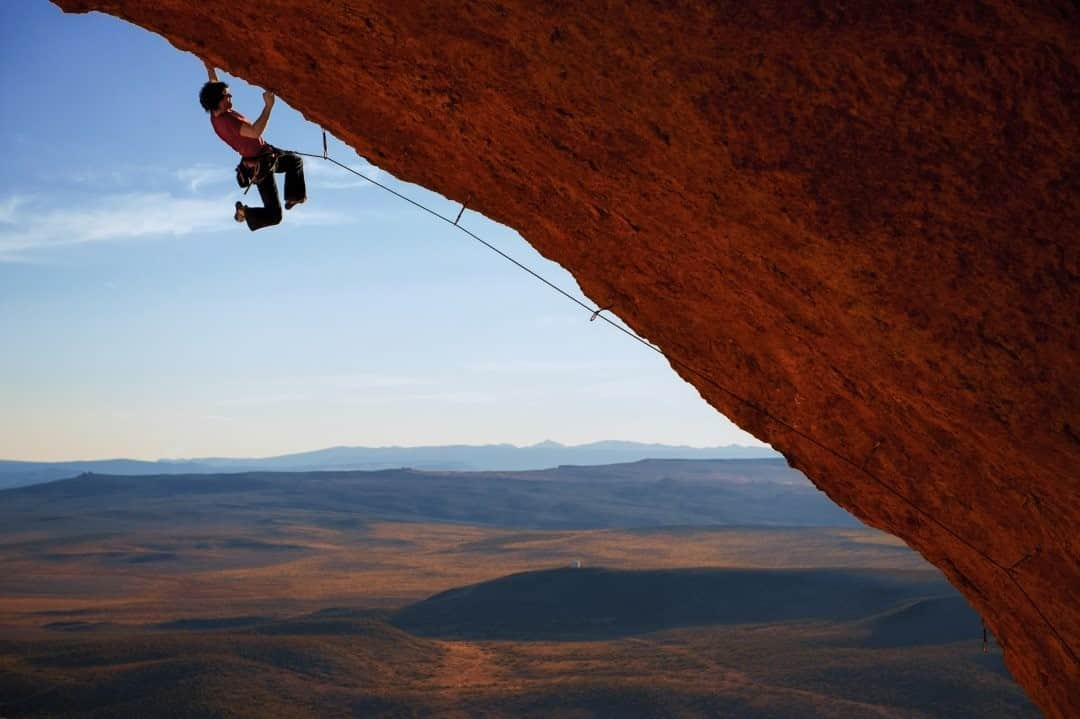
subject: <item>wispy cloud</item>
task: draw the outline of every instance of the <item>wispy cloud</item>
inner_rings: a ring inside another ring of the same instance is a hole
[[[233,225],[228,209],[229,203],[223,199],[204,199],[180,198],[164,193],[130,193],[100,197],[94,206],[73,208],[44,208],[41,202],[5,202],[4,207],[11,203],[11,210],[4,221],[15,228],[0,235],[0,259],[9,260],[29,251],[60,246],[105,241],[121,241],[147,237],[188,235],[193,232],[225,230]]]
[[[257,382],[259,387],[273,386],[276,392],[287,392],[301,389],[309,391],[315,389],[325,389],[333,391],[348,390],[365,390],[385,388],[417,387],[435,384],[436,380],[428,377],[378,373],[349,373],[341,374],[293,375],[262,378]]]
[[[16,211],[20,206],[28,203],[32,199],[25,196],[15,195],[0,203],[0,224],[11,224],[15,222],[15,215]]]
[[[374,394],[355,393],[351,394],[341,394],[321,400],[322,404],[341,406],[369,406],[373,405],[396,406],[415,404],[427,406],[436,405],[495,405],[502,397],[483,391],[457,390],[441,392]]]
[[[252,409],[284,405],[311,405],[320,407],[335,406],[399,406],[405,404],[431,405],[436,404],[465,405],[469,406],[494,404],[500,399],[491,392],[463,390],[438,392],[365,392],[349,391],[329,392],[323,391],[272,393],[252,393],[220,399],[216,405],[225,412],[240,412]]]
[[[444,392],[405,395],[404,400],[432,404],[486,405],[494,404],[499,401],[499,397],[489,392],[461,390]]]
[[[470,371],[483,374],[516,375],[534,376],[544,374],[571,374],[595,376],[606,376],[614,372],[631,372],[640,369],[641,363],[628,360],[615,361],[611,360],[579,361],[513,359],[504,361],[489,361],[473,363],[466,366]]]
[[[107,167],[95,167],[71,168],[64,173],[63,178],[69,182],[99,190],[106,188],[113,190],[131,186],[133,181],[140,178],[152,177],[157,170],[151,167],[128,164],[126,165],[114,165]]]
[[[222,407],[231,408],[278,404],[311,402],[356,404],[359,398],[366,402],[384,403],[401,396],[401,390],[405,389],[417,392],[437,384],[433,378],[377,373],[352,373],[293,376],[285,376],[261,378],[254,383],[241,379],[231,386],[232,396],[221,399],[219,403]]]
[[[176,178],[188,186],[192,192],[198,192],[203,185],[223,183],[227,181],[234,181],[231,172],[223,165],[212,165],[201,164],[190,167],[182,168],[175,171]]]
[[[371,183],[337,166],[316,158],[305,158],[305,176],[311,186],[319,189],[338,190],[372,187]],[[352,168],[373,180],[380,180],[381,170],[371,165],[359,165]]]
[[[16,196],[0,202],[0,219],[6,227],[0,235],[0,261],[24,260],[27,253],[55,247],[96,242],[116,242],[168,236],[182,236],[194,233],[224,231],[236,228],[232,215],[233,198],[220,196],[212,198],[179,197],[165,192],[103,195],[93,205],[74,208],[44,207],[42,201]],[[300,226],[321,226],[350,223],[355,219],[343,213],[304,207],[289,213],[287,223]]]
[[[349,214],[343,212],[330,210],[321,210],[310,206],[311,202],[287,213],[284,222],[289,225],[305,227],[320,226],[345,225],[357,222],[360,218],[358,213],[354,212]],[[258,204],[258,197],[253,203]]]
[[[271,405],[288,404],[312,400],[312,396],[308,393],[284,393],[282,394],[255,394],[244,396],[221,399],[218,403],[223,408],[263,407]]]
[[[364,373],[360,374],[322,375],[304,378],[300,380],[310,385],[315,384],[320,386],[344,389],[360,390],[424,386],[434,384],[434,379],[423,377],[373,373]]]

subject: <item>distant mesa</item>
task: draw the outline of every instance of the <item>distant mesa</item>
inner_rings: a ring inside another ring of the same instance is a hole
[[[705,448],[613,441],[605,441],[569,447],[546,439],[536,445],[521,447],[507,444],[412,447],[336,447],[306,452],[261,458],[210,458],[144,461],[121,459],[57,462],[36,462],[0,460],[0,490],[68,478],[87,473],[115,475],[208,474],[231,472],[275,471],[365,471],[408,467],[431,471],[520,471],[546,469],[566,465],[588,466],[638,461],[645,459],[776,459],[781,456],[769,447],[733,445]]]
[[[981,637],[981,619],[961,595],[951,594],[946,596],[930,597],[919,599],[866,620],[863,625],[867,633],[862,645],[867,647],[882,648],[921,646],[966,640],[973,640]]]
[[[681,627],[723,624],[769,623],[808,620],[853,620],[879,614],[922,597],[955,595],[955,591],[936,573],[865,570],[797,570],[703,569],[632,571],[600,568],[562,568],[512,575],[488,582],[446,591],[397,612],[390,621],[397,626],[419,636],[456,639],[569,640],[606,639]],[[881,636],[892,636],[889,619],[882,619]],[[917,625],[917,614],[908,618]]]

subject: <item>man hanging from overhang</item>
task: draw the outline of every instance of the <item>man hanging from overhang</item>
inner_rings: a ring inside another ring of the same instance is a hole
[[[240,154],[241,160],[237,168],[237,182],[246,189],[255,184],[262,199],[263,207],[252,207],[236,201],[234,219],[238,222],[246,222],[251,231],[280,223],[282,219],[282,208],[274,173],[284,173],[285,210],[306,201],[306,191],[302,158],[294,153],[281,150],[264,141],[262,137],[268,123],[275,100],[274,94],[268,90],[263,93],[264,109],[254,123],[232,108],[232,96],[226,83],[219,81],[215,68],[207,62],[208,81],[202,88],[199,95],[200,104],[210,115],[213,129],[222,140]]]

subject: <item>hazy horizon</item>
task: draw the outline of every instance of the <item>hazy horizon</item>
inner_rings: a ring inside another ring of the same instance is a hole
[[[222,459],[246,459],[257,460],[315,453],[331,450],[353,449],[396,450],[434,449],[452,447],[484,448],[489,447],[512,447],[516,449],[527,449],[554,446],[571,449],[610,444],[629,444],[670,448],[682,448],[695,451],[734,448],[759,449],[774,451],[770,445],[756,441],[752,443],[733,443],[708,445],[675,444],[663,442],[616,439],[605,439],[571,444],[545,438],[536,442],[521,444],[509,442],[489,442],[438,444],[398,444],[370,445],[350,444],[321,446],[282,452],[273,452],[263,455],[201,455],[179,456],[103,456],[89,457],[83,456],[54,459],[28,458],[0,455],[0,461],[35,463],[57,463],[100,462],[130,460],[142,462],[189,462]]]

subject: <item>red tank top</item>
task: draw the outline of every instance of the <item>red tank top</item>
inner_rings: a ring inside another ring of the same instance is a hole
[[[253,158],[259,155],[266,143],[263,141],[262,137],[256,138],[243,137],[240,133],[240,129],[243,123],[249,122],[246,117],[234,110],[230,110],[217,116],[211,115],[211,123],[217,135],[244,158]]]

